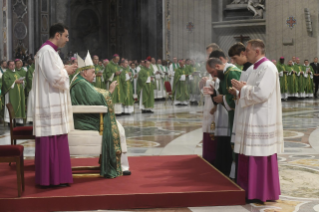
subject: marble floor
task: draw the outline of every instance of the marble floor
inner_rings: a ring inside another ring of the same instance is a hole
[[[289,100],[282,103],[285,143],[285,153],[278,155],[278,159],[280,174],[281,190],[282,194],[280,198],[277,202],[268,202],[264,205],[252,204],[241,206],[210,207],[167,209],[160,209],[126,210],[125,211],[156,212],[160,211],[167,212],[229,212],[233,211],[240,212],[254,211],[273,212],[277,211],[284,212],[302,212],[319,211],[319,100],[307,99],[303,100]],[[202,107],[198,106],[177,107],[169,104],[165,105],[164,101],[160,101],[155,104],[155,114],[142,114],[138,111],[132,115],[118,117],[118,120],[122,123],[125,128],[129,150],[128,151],[128,156],[159,155],[187,155],[192,154],[201,155],[202,150],[201,147],[202,133],[201,129]],[[29,158],[34,158],[34,140],[17,142],[25,145],[25,156]],[[0,126],[0,129],[4,134],[0,136],[0,145],[11,143],[8,127]]]

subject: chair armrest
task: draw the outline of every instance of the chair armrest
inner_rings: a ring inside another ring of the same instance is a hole
[[[75,114],[84,114],[93,113],[91,114],[100,113],[107,113],[108,111],[108,107],[104,106],[94,106],[88,105],[90,106],[82,105],[78,105],[76,106],[72,106],[73,112]]]

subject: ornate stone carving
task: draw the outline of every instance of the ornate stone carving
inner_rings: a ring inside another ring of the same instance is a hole
[[[21,0],[16,0],[16,2],[13,6],[13,12],[17,15],[18,19],[22,19],[23,18],[26,13],[27,15],[27,7],[23,1]]]
[[[231,4],[226,5],[226,10],[225,8],[226,13],[232,11],[236,11],[234,14],[235,17],[233,18],[237,19],[239,17],[243,16],[244,20],[245,19],[249,18],[245,12],[244,10],[248,11],[254,14],[252,18],[259,19],[263,18],[263,13],[265,9],[264,2],[265,4],[265,0],[235,0],[230,3]]]
[[[16,38],[20,40],[24,39],[27,35],[27,29],[26,25],[22,22],[17,22],[14,27],[13,31]]]

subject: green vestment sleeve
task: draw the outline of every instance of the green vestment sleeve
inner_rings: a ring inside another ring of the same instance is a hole
[[[25,91],[26,97],[28,96],[30,91],[32,88],[32,84],[34,69],[35,68],[33,63],[29,68],[26,74],[26,86]]]

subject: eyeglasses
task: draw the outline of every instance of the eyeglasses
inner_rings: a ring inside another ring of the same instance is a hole
[[[69,38],[69,35],[66,35],[68,36],[64,36],[67,38]],[[62,36],[63,33],[58,33]]]

